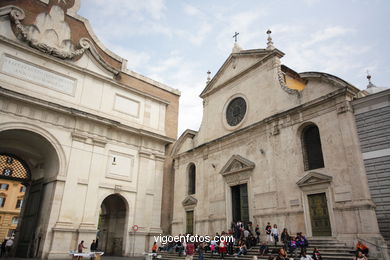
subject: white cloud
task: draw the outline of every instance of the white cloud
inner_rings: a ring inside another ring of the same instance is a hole
[[[144,52],[136,51],[120,46],[113,45],[115,46],[111,46],[112,51],[117,54],[124,58],[128,61],[127,64],[128,69],[135,71],[139,70],[149,64],[151,57],[150,53]]]
[[[320,0],[303,0],[304,3],[310,6],[316,4],[320,2]]]
[[[209,68],[214,73],[229,55],[234,43],[233,35],[235,31],[240,33],[238,43],[243,49],[266,48],[266,30],[271,28],[274,45],[287,55],[281,61],[296,71],[321,71],[330,73],[349,81],[361,82],[361,77],[365,81],[365,69],[385,71],[388,67],[386,61],[377,62],[378,57],[372,57],[373,51],[384,44],[385,31],[390,28],[382,22],[381,37],[371,37],[362,42],[362,37],[357,38],[363,29],[359,27],[353,28],[344,21],[345,15],[342,20],[335,15],[328,19],[321,17],[321,23],[316,15],[308,12],[301,16],[296,15],[290,9],[281,10],[279,4],[273,2],[261,3],[254,1],[246,6],[234,1],[222,2],[209,2],[203,1],[189,2],[170,2],[162,0],[147,0],[143,1],[129,0],[112,0],[108,5],[106,0],[82,0],[82,5],[91,5],[96,9],[85,9],[90,19],[94,21],[94,29],[104,43],[117,54],[129,60],[128,67],[132,70],[181,90],[179,128],[180,134],[185,128],[198,129],[202,115],[202,101],[198,96],[205,86],[206,72]],[[319,0],[303,0],[288,6],[304,11],[320,1]],[[141,45],[145,42],[149,45],[148,50]],[[381,50],[380,58],[384,57],[386,52]],[[350,13],[351,18],[361,17]]]
[[[204,73],[204,77],[200,77],[201,69],[200,64],[192,61],[188,61],[178,50],[170,52],[165,59],[160,60],[154,64],[149,64],[148,72],[148,76],[154,79],[165,83],[175,88],[178,88],[182,93],[180,100],[179,125],[179,134],[188,128],[198,130],[202,116],[202,101],[198,96],[205,86],[206,77],[206,73]]]
[[[347,28],[340,26],[332,26],[334,27],[329,27],[312,34],[309,39],[309,40],[304,43],[302,47],[308,47],[311,45],[317,44],[321,42],[345,35],[354,31],[353,29]]]
[[[157,19],[161,19],[164,15],[166,8],[164,0],[144,0],[140,1],[136,0],[113,0],[109,1],[105,0],[83,0],[82,4],[87,6],[91,3],[98,6],[97,13],[103,15],[109,19],[113,19],[115,17],[122,16],[128,14],[136,15],[142,13],[146,13],[150,18]]]
[[[199,9],[189,4],[185,4],[184,7],[184,12],[189,15],[194,16],[200,15],[201,13]]]

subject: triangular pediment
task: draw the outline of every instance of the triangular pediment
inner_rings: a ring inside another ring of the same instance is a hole
[[[258,49],[254,50],[247,50],[241,51],[237,53],[232,53],[227,59],[200,95],[202,98],[207,95],[210,94],[218,89],[251,71],[252,68],[256,67],[264,61],[268,57],[272,56],[272,54],[277,54],[281,57],[283,53],[276,49],[272,51],[263,49]]]
[[[197,203],[198,202],[197,199],[190,195],[189,195],[182,201],[182,205],[185,206],[195,206]]]
[[[228,161],[222,169],[221,168],[220,174],[224,176],[244,171],[251,170],[255,167],[255,163],[247,159],[246,159],[239,155],[233,155]]]
[[[316,172],[310,172],[307,174],[297,182],[297,185],[301,187],[303,186],[316,185],[316,184],[329,183],[332,181],[332,176],[331,176]]]

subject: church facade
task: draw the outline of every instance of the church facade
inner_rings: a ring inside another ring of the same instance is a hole
[[[125,60],[104,47],[94,34],[87,20],[77,14],[80,0],[8,0],[0,2],[0,158],[1,168],[0,179],[11,179],[23,183],[27,188],[19,222],[16,229],[13,255],[21,257],[34,257],[54,259],[68,258],[68,252],[76,249],[82,239],[87,248],[93,240],[98,240],[98,247],[108,255],[126,256],[142,254],[151,244],[153,235],[161,233],[161,207],[163,174],[166,149],[176,140],[179,91],[127,69]]]
[[[355,119],[351,103],[361,91],[340,78],[326,73],[314,72],[299,73],[281,64],[282,52],[274,47],[269,36],[267,49],[243,50],[236,44],[231,54],[200,95],[203,100],[203,118],[199,131],[187,130],[180,136],[172,151],[174,183],[174,200],[172,208],[172,234],[189,233],[201,235],[230,230],[232,222],[240,221],[251,222],[253,226],[258,224],[263,230],[267,223],[277,224],[280,230],[287,228],[291,234],[302,232],[311,239],[335,239],[353,246],[359,238],[382,247],[385,243],[379,231],[374,202],[371,198],[364,166]]]

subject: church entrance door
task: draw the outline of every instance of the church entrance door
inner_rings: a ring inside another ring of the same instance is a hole
[[[312,236],[331,236],[331,229],[329,216],[327,203],[326,194],[324,193],[320,193],[318,194],[314,194],[308,195],[309,208],[311,221],[312,231]]]
[[[186,211],[186,233],[189,234],[194,234],[194,226],[193,228],[194,220],[194,211]]]
[[[239,185],[233,186],[231,187],[232,201],[232,211],[233,221],[236,222],[238,221],[247,222],[249,221],[249,212],[248,197],[248,193],[247,184],[243,184]]]

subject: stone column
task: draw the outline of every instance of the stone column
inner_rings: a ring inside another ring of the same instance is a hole
[[[130,252],[134,252],[137,256],[148,250],[149,245],[147,245],[148,241],[147,236],[150,230],[151,222],[152,218],[153,200],[153,194],[151,194],[152,190],[150,186],[152,181],[151,177],[155,170],[154,165],[154,161],[151,153],[147,151],[141,150],[139,153],[139,166],[137,182],[137,189],[136,202],[134,216],[134,221],[133,225],[137,225],[139,228],[135,235],[130,230],[129,235],[134,237],[128,240],[131,242],[130,248]],[[132,241],[135,239],[135,242]]]
[[[83,202],[83,211],[82,220],[79,226],[78,231],[78,241],[84,240],[88,248],[91,241],[96,239],[99,211],[100,207],[98,199],[96,195],[98,194],[100,176],[105,176],[106,163],[107,159],[105,155],[105,142],[94,142],[92,154],[91,162],[88,175],[88,179],[79,179],[77,184],[85,185],[87,189],[85,199]]]

